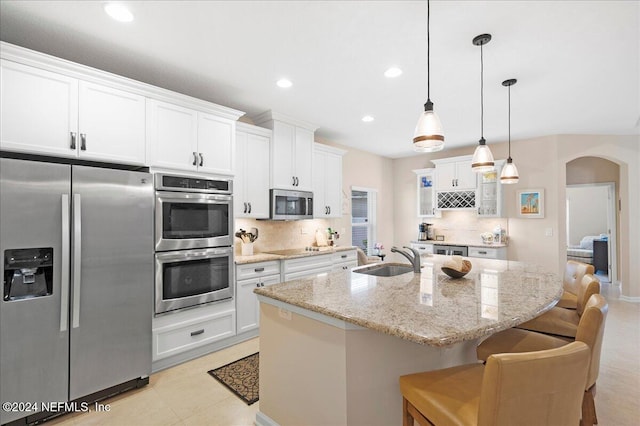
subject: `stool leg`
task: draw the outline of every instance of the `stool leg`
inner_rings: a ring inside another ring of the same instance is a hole
[[[409,414],[408,405],[408,401],[403,396],[403,426],[414,426],[414,420],[410,413]]]
[[[581,426],[592,426],[598,423],[596,413],[594,397],[595,393],[595,383],[592,387],[585,391],[583,398],[582,409],[582,413]]]

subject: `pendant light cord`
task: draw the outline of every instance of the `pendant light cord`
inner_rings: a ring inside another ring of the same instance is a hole
[[[427,0],[427,93],[427,99],[430,100],[430,4],[429,0]]]
[[[483,106],[483,46],[483,42],[480,46],[481,50],[481,139],[484,139],[483,134],[483,121],[484,117]]]
[[[511,85],[509,85],[508,88],[508,158],[511,159],[510,146],[510,130],[511,114],[511,110],[510,91]]]

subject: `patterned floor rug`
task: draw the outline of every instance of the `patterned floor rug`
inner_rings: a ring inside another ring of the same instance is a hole
[[[255,403],[259,398],[259,354],[258,352],[221,367],[208,371],[208,373],[249,405]]]

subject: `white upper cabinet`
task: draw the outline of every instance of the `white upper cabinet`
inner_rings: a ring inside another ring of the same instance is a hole
[[[503,189],[500,180],[500,176],[505,160],[495,160],[495,170],[477,174],[478,184],[476,196],[477,214],[480,217],[502,217],[503,213]]]
[[[234,209],[235,217],[240,217],[264,219],[269,217],[269,180],[270,174],[269,161],[271,138],[271,130],[238,122],[236,133],[236,166],[234,184]]]
[[[233,174],[235,153],[235,121],[198,111],[178,105],[153,99],[147,99],[147,158],[150,166],[191,171],[196,171],[217,174]]]
[[[314,143],[313,162],[314,166],[313,181],[314,204],[313,211],[314,218],[342,217],[342,157],[347,151],[320,144]]]
[[[455,157],[432,160],[436,167],[436,189],[439,191],[475,190],[477,178],[471,167],[471,156],[463,156],[459,157]]]
[[[311,191],[313,186],[313,169],[312,164],[314,132],[317,126],[276,113],[272,111],[268,111],[254,118],[256,124],[273,130],[273,137],[271,147],[271,188]]]
[[[416,197],[417,201],[417,217],[441,217],[441,212],[437,208],[436,202],[437,204],[435,185],[435,168],[429,168],[425,169],[417,169],[412,171],[417,175],[417,193]]]
[[[88,82],[53,72],[6,60],[1,61],[1,148],[6,150],[122,163],[145,164],[145,100],[142,96],[95,83]]]
[[[79,92],[80,105],[79,126],[79,156],[82,158],[120,163],[145,163],[145,98],[142,96],[96,84],[80,81]]]
[[[0,41],[0,121],[0,150],[127,164],[142,165],[215,174],[233,175],[235,167],[235,123],[243,112],[156,87],[6,43]]]

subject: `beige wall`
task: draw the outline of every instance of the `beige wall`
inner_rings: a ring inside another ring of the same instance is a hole
[[[504,186],[504,200],[506,209],[508,233],[510,237],[509,259],[536,262],[560,273],[566,258],[566,241],[565,182],[582,179],[591,173],[593,179],[612,179],[610,169],[593,171],[593,159],[582,162],[582,171],[573,173],[569,181],[566,175],[567,163],[580,157],[601,157],[619,165],[619,193],[621,204],[619,227],[619,278],[622,283],[622,298],[640,300],[640,281],[630,279],[640,275],[640,219],[640,149],[640,137],[634,136],[557,135],[512,142],[512,156],[519,170],[520,180],[517,184]],[[463,149],[447,150],[432,154],[422,154],[394,160],[394,202],[396,206],[394,225],[396,245],[402,245],[415,238],[417,222],[415,200],[415,176],[411,170],[432,167],[431,159],[472,154],[474,147],[468,147]],[[541,219],[523,219],[517,217],[516,190],[544,188],[545,200],[545,217]],[[508,156],[506,143],[490,143],[495,158],[499,159]],[[486,219],[477,219],[475,223],[470,221],[469,230],[480,231]],[[429,221],[437,225],[448,217],[444,214],[442,220],[434,219]]]

